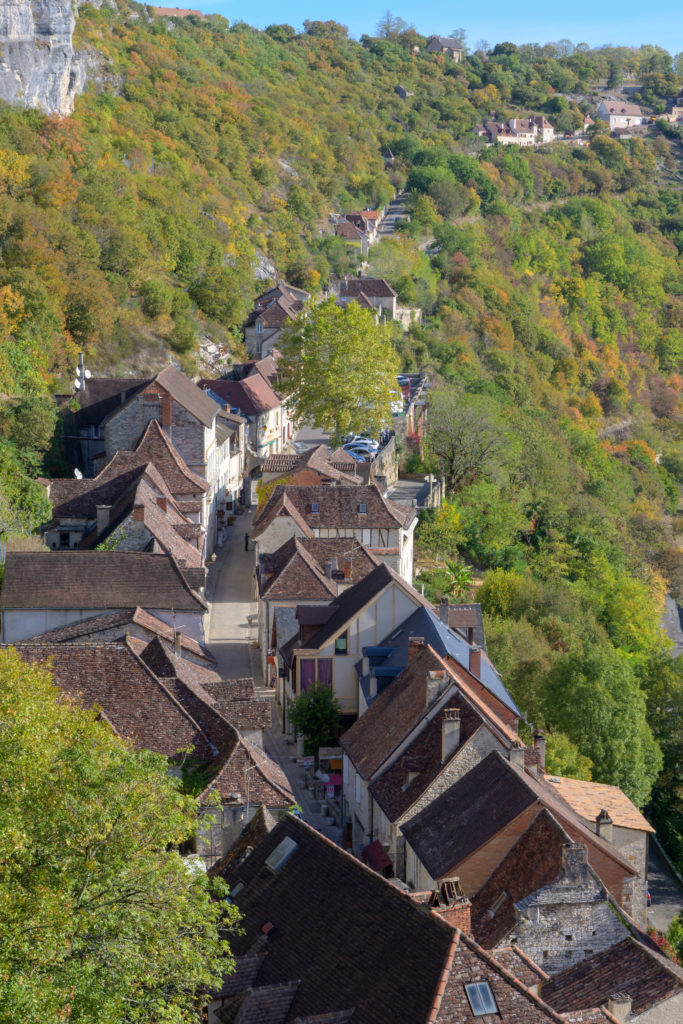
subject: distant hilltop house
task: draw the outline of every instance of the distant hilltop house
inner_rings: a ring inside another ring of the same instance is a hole
[[[152,10],[155,17],[177,17],[184,18],[192,16],[200,18],[205,17],[201,11],[193,9],[185,9],[166,7],[152,7]]]
[[[342,238],[346,244],[359,248],[361,256],[367,256],[371,245],[376,241],[379,227],[383,216],[383,211],[366,209],[364,210],[351,212],[338,219],[335,228],[336,237]]]
[[[404,100],[414,95],[414,92],[409,90],[404,86],[399,84],[395,87],[394,91],[400,98]]]
[[[602,100],[597,111],[597,118],[608,122],[610,129],[627,128],[642,124],[644,119],[640,105],[618,101],[609,101]]]
[[[274,287],[261,294],[255,299],[254,308],[244,324],[245,343],[249,357],[259,360],[271,354],[284,328],[301,314],[310,297],[309,293],[281,281]]]
[[[541,114],[527,118],[510,118],[507,123],[501,123],[494,121],[487,122],[476,131],[479,135],[486,136],[491,143],[498,142],[503,145],[531,146],[544,144],[554,140],[555,134],[553,127]]]
[[[427,47],[427,51],[433,53],[441,53],[451,58],[456,62],[462,62],[463,47],[458,39],[446,37],[433,36],[428,40]]]

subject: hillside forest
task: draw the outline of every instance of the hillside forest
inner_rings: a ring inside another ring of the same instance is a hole
[[[485,611],[489,652],[531,726],[547,728],[550,770],[619,785],[650,814],[673,855],[683,864],[683,662],[672,659],[659,624],[666,593],[683,598],[679,505],[683,474],[683,180],[678,129],[654,130],[644,139],[615,140],[597,125],[585,147],[558,143],[535,149],[486,147],[473,129],[486,120],[543,113],[560,133],[578,129],[604,89],[631,83],[630,97],[656,115],[683,84],[683,63],[657,47],[589,49],[585,44],[492,45],[469,54],[462,65],[425,52],[425,39],[389,17],[376,36],[354,41],[337,22],[306,22],[302,33],[283,23],[262,31],[218,17],[166,19],[125,0],[116,9],[81,5],[75,42],[89,57],[89,85],[66,120],[4,105],[0,113],[0,529],[29,535],[50,513],[36,475],[62,472],[52,392],[68,390],[79,350],[95,372],[142,373],[172,358],[190,373],[197,369],[197,343],[208,336],[242,357],[241,323],[271,270],[319,297],[333,280],[356,269],[356,258],[332,232],[329,214],[384,205],[402,190],[411,215],[399,233],[372,246],[369,271],[390,281],[403,304],[423,308],[423,323],[393,337],[403,370],[430,367],[437,380],[425,449],[410,455],[409,469],[446,473],[450,498],[438,518],[422,523],[419,544],[433,566],[424,578],[434,597],[454,592],[445,559],[466,561],[484,579],[477,596]]]

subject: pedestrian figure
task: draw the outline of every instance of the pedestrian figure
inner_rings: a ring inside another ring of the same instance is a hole
[[[249,534],[245,532],[245,551],[249,551]]]

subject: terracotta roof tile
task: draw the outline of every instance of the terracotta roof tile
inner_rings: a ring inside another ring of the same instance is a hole
[[[303,487],[276,485],[267,502],[258,513],[253,524],[252,536],[258,537],[272,510],[284,495],[310,528],[387,529],[408,528],[416,518],[415,509],[397,505],[384,498],[377,486],[361,484],[354,488],[333,486]],[[315,502],[318,506],[318,512],[312,512],[312,506]],[[366,512],[359,512],[361,505],[365,506]]]
[[[683,970],[668,959],[631,936],[607,950],[593,956],[557,975],[543,985],[543,997],[559,1011],[567,1013],[587,1006],[592,1007],[606,1004],[610,995],[624,993],[631,997],[634,1018],[681,991],[683,987]]]
[[[343,281],[340,287],[340,298],[351,298],[355,297],[361,293],[371,297],[380,297],[391,298],[396,297],[397,294],[391,286],[383,279],[360,277],[348,278]]]
[[[165,554],[110,551],[56,551],[52,552],[9,552],[6,558],[4,578],[0,595],[0,608],[104,609],[130,608],[136,606],[202,612],[206,609],[205,601],[191,590],[173,559]]]
[[[239,412],[248,417],[257,416],[265,412],[279,408],[282,403],[267,379],[259,374],[254,374],[242,380],[210,379],[201,380],[198,385],[205,391],[209,391],[224,403],[227,408],[237,408]]]
[[[132,637],[128,642],[93,644],[15,644],[21,658],[34,664],[49,663],[56,686],[86,707],[99,705],[117,733],[137,746],[171,757],[192,746],[198,759],[211,762],[231,739],[226,733],[226,724],[213,717],[207,730],[177,698],[137,655]]]
[[[289,1010],[299,985],[298,980],[279,984],[249,988],[216,1011],[216,1015],[223,1024],[285,1024]]]
[[[568,803],[579,816],[593,823],[602,809],[607,810],[616,826],[654,832],[655,830],[633,804],[622,790],[616,786],[561,777],[545,775],[545,780],[555,788],[563,799]]]
[[[211,427],[220,407],[191,380],[184,374],[170,364],[153,379],[166,390],[176,402],[207,428]]]
[[[327,600],[337,595],[341,584],[349,585],[357,583],[377,567],[378,563],[371,553],[353,538],[330,539],[293,537],[273,553],[261,556],[258,576],[261,597],[268,600]],[[336,559],[338,568],[337,575],[329,580],[324,567],[332,559]]]
[[[262,804],[269,808],[287,809],[294,801],[294,796],[283,770],[260,749],[241,736],[233,750],[223,762],[213,780],[200,796],[200,800],[206,799],[211,791],[218,792],[223,800],[228,800],[235,792],[241,795],[240,803]]]
[[[174,496],[187,495],[199,495],[208,490],[207,482],[190,470],[181,455],[167,437],[157,420],[151,420],[136,447],[136,454],[152,462],[162,475]]]

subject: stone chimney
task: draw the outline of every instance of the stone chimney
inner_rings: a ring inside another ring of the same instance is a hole
[[[164,392],[161,396],[161,418],[162,426],[169,427],[172,425],[172,399],[170,395]]]
[[[440,886],[433,890],[428,901],[429,907],[450,925],[458,928],[466,934],[471,935],[471,904],[461,887],[458,878],[443,879]]]
[[[469,661],[469,671],[471,675],[478,679],[481,679],[481,658],[482,656],[480,647],[473,646],[470,648]]]
[[[545,771],[546,751],[546,740],[545,733],[541,730],[536,730],[533,737],[534,747],[538,752],[538,765],[540,773]]]
[[[427,687],[426,700],[428,706],[445,690],[448,680],[448,673],[444,670],[429,670],[427,677]]]
[[[572,842],[563,844],[562,851],[562,870],[564,878],[575,882],[577,885],[585,882],[587,875],[587,848],[585,844]]]
[[[442,597],[440,602],[439,609],[439,616],[441,621],[447,626],[449,625],[449,603],[447,597]]]
[[[461,724],[460,709],[456,708],[445,708],[442,712],[442,733],[441,756],[441,764],[445,763],[459,746],[460,742]]]
[[[109,525],[110,521],[111,505],[96,505],[96,529],[98,537]]]
[[[415,636],[416,637],[410,637],[408,641],[408,659],[411,660],[425,647],[425,642],[424,638]]]
[[[182,634],[180,630],[175,629],[173,634],[174,644],[174,652],[175,656],[179,658],[182,656],[181,639]]]
[[[157,496],[156,501],[157,505],[163,512],[167,512],[167,496]]]
[[[611,843],[613,840],[613,821],[608,812],[604,809],[602,809],[596,818],[596,834],[606,841]]]
[[[609,996],[607,1002],[607,1010],[620,1022],[626,1022],[631,1018],[632,1001],[631,997],[625,993],[616,993]]]
[[[510,749],[509,758],[510,763],[519,768],[524,770],[525,760],[525,748],[519,741]]]
[[[133,520],[136,522],[140,522],[144,523],[145,515],[145,509],[144,504],[135,504],[133,510]]]

